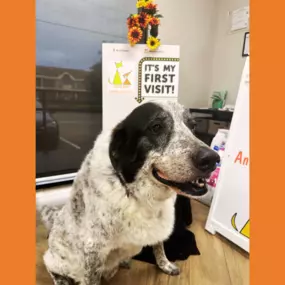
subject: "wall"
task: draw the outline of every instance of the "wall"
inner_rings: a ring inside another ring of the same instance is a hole
[[[177,1],[157,0],[156,2],[159,6],[159,8],[164,17],[160,29],[160,37],[163,44],[178,44],[181,48],[179,99],[181,103],[189,107],[202,107],[207,106],[209,94],[209,85],[211,81],[211,74],[212,70],[211,66],[213,55],[213,50],[212,45],[214,38],[216,11],[216,0],[181,0]]]
[[[229,34],[230,20],[229,11],[248,5],[249,0],[181,0],[177,1],[161,0],[157,0],[159,8],[164,16],[160,30],[160,37],[163,44],[180,44],[181,51],[179,101],[183,104],[189,107],[204,107],[210,104],[210,97],[214,90],[228,90],[228,97],[227,104],[234,104],[237,94],[242,71],[244,65],[245,59],[241,57],[244,33],[244,30],[233,34]]]
[[[230,22],[230,17],[228,12],[249,5],[249,0],[217,0],[217,23],[214,44],[213,43],[214,50],[212,66],[212,78],[209,87],[209,98],[213,92],[213,91],[226,90],[228,91],[228,96],[226,104],[235,104],[243,68],[245,63],[245,58],[241,57],[245,30],[244,30],[229,34]]]

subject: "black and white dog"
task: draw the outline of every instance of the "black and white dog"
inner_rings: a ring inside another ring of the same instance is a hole
[[[177,194],[185,195],[194,198],[205,194],[204,180],[215,168],[216,164],[219,160],[219,156],[202,142],[193,135],[194,122],[187,109],[174,102],[161,103],[149,102],[138,107],[111,131],[104,132],[98,136],[93,148],[86,157],[73,184],[72,191],[69,201],[58,211],[42,209],[43,220],[49,229],[49,247],[44,256],[44,262],[56,285],[69,284],[92,285],[99,285],[102,277],[108,280],[114,276],[120,265],[139,253],[143,247],[149,245],[153,247],[158,267],[168,274],[174,275],[179,274],[179,269],[167,260],[164,252],[163,243],[172,233],[174,222],[174,206]]]

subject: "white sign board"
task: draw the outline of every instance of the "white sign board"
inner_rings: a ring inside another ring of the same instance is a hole
[[[133,47],[127,44],[107,44],[103,43],[103,59],[102,82],[103,90],[103,130],[112,128],[123,119],[135,108],[141,104],[153,100],[177,100],[178,94],[179,70],[180,49],[179,46],[166,45],[160,46],[158,50],[154,52],[150,52],[145,45],[137,45]]]
[[[249,213],[249,56],[246,60],[234,113],[228,138],[219,178],[218,181],[206,226],[207,230],[212,233],[218,232],[247,251],[249,251],[250,224]]]

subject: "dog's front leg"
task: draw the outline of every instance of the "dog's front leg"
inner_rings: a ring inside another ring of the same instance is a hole
[[[174,264],[170,262],[167,258],[165,254],[164,248],[164,244],[162,243],[158,243],[157,245],[153,246],[153,251],[156,261],[158,267],[165,273],[169,275],[179,275],[180,273],[180,271],[178,267]]]
[[[84,285],[99,285],[101,284],[101,280],[102,274],[104,270],[104,262],[105,262],[101,255],[99,255],[97,251],[85,251],[84,256]]]

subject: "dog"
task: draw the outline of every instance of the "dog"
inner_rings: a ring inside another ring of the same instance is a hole
[[[194,133],[195,123],[188,110],[178,103],[174,102],[149,102],[141,105],[134,110],[112,130],[102,132],[97,138],[93,147],[84,160],[73,183],[70,197],[67,203],[60,209],[41,209],[43,220],[49,230],[48,249],[44,255],[44,263],[53,280],[55,285],[69,284],[92,285],[99,285],[102,278],[109,280],[116,274],[120,265],[128,264],[130,259],[141,251],[144,246],[152,246],[158,267],[167,274],[174,275],[179,274],[179,268],[168,260],[164,252],[163,243],[171,235],[175,221],[174,206],[177,194],[195,198],[203,195],[207,192],[204,181],[215,168],[220,156],[196,137]]]

